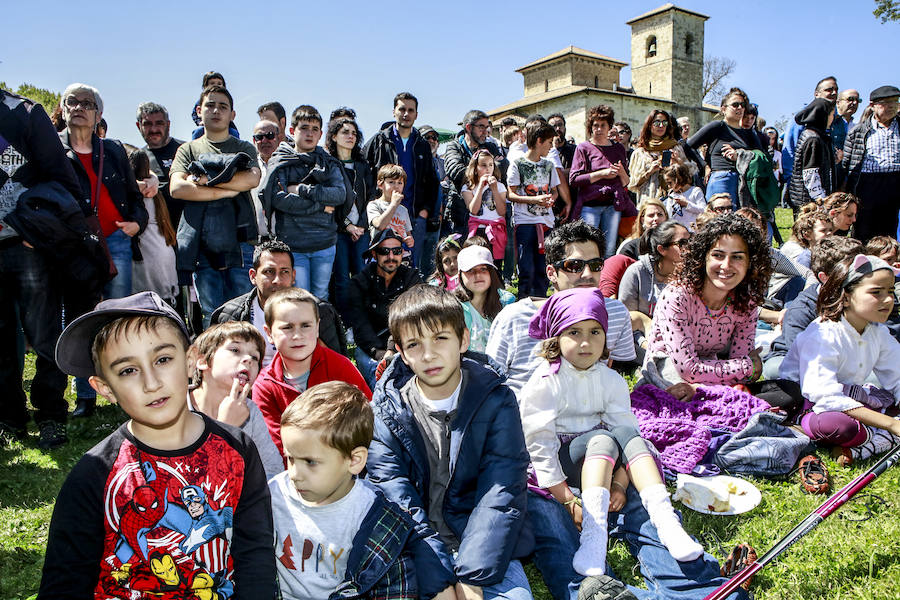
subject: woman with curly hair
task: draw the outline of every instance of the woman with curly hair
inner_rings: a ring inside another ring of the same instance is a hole
[[[676,134],[676,122],[666,111],[657,109],[649,114],[642,127],[629,163],[629,171],[631,175],[629,189],[636,194],[637,206],[641,207],[646,200],[665,198],[668,191],[662,172],[665,168],[675,165],[685,165],[690,171],[691,177],[697,173],[697,166],[687,158],[682,147],[678,143],[679,134]]]
[[[820,204],[831,217],[834,230],[833,235],[845,237],[850,235],[850,231],[857,218],[860,203],[859,198],[852,194],[847,192],[835,192],[826,197]]]
[[[685,254],[670,285],[660,295],[652,323],[647,359],[644,364],[644,381],[663,389],[682,401],[690,401],[699,385],[745,385],[752,394],[789,411],[798,410],[803,400],[795,383],[778,381],[759,382],[762,371],[762,360],[753,345],[759,307],[763,303],[772,269],[769,247],[760,229],[748,220],[738,215],[727,215],[713,219],[691,237]]]

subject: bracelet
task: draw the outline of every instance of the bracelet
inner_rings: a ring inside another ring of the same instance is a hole
[[[566,506],[569,506],[573,504],[576,504],[580,506],[583,506],[582,499],[577,497],[574,497],[562,503]]]
[[[623,492],[623,493],[627,493],[627,488],[617,481],[615,481],[615,480],[611,482],[611,485],[615,485],[621,488]]]

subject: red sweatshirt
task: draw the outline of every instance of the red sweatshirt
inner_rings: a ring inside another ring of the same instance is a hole
[[[294,387],[285,382],[281,354],[276,352],[272,362],[260,372],[253,386],[253,400],[263,414],[269,433],[283,457],[283,449],[280,432],[282,415],[287,406],[300,395]],[[331,350],[319,341],[312,355],[308,384],[308,389],[320,383],[332,381],[343,381],[359,388],[371,402],[372,394],[362,376],[350,360],[338,353]]]

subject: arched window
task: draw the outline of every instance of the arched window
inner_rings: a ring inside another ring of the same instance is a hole
[[[598,76],[595,76],[594,79],[594,87],[597,88],[599,87],[599,81]]]
[[[694,36],[690,33],[685,34],[685,56],[691,56],[693,51]]]
[[[647,40],[647,46],[646,57],[648,58],[657,56],[657,40],[656,36],[649,36]]]

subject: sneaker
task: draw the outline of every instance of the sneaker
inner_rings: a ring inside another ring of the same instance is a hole
[[[38,447],[45,450],[53,449],[62,446],[68,442],[68,438],[65,423],[48,420],[38,424],[39,436]]]
[[[580,600],[637,600],[636,596],[628,590],[623,583],[605,574],[598,576],[588,576],[584,578],[580,585],[577,598]]]
[[[16,440],[22,440],[26,437],[27,433],[26,429],[23,427],[18,427],[5,422],[0,421],[0,443],[4,444],[8,444]]]

